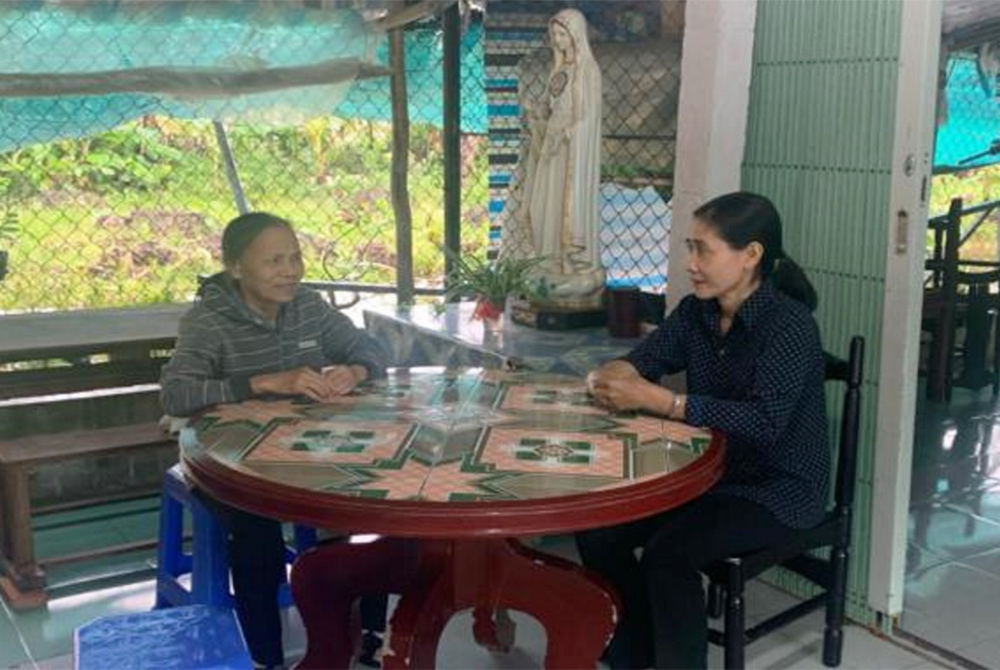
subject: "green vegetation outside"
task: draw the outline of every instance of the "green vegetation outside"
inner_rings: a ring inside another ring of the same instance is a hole
[[[3,216],[16,218],[18,231],[0,244],[10,252],[9,275],[0,285],[0,311],[110,307],[189,301],[199,275],[218,271],[221,230],[237,210],[211,123],[150,116],[91,138],[57,141],[0,154],[0,204]],[[305,254],[308,279],[387,283],[395,282],[395,224],[390,198],[391,127],[386,123],[320,118],[290,129],[245,124],[226,128],[250,208],[267,210],[290,219],[298,229]],[[441,286],[443,274],[443,156],[440,130],[425,124],[411,128],[410,182],[415,274],[418,285]],[[463,253],[483,253],[488,237],[487,138],[467,135],[463,140]]]

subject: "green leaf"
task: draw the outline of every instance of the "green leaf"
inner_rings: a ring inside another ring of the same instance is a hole
[[[531,273],[544,260],[543,258],[517,259],[506,257],[491,261],[481,256],[464,256],[442,246],[443,251],[453,266],[447,276],[447,294],[449,298],[460,298],[464,297],[483,298],[496,303],[502,303],[507,296],[524,294],[532,291]]]

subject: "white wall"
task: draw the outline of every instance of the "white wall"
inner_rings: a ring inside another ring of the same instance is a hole
[[[678,131],[672,225],[669,244],[668,309],[672,307],[692,289],[686,270],[684,241],[691,226],[690,213],[701,203],[717,195],[738,189],[740,185],[740,167],[743,157],[751,71],[756,0],[690,0],[686,5],[678,118]]]

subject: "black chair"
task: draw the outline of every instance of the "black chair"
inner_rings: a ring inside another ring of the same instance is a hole
[[[860,397],[863,372],[864,339],[855,335],[851,341],[848,361],[826,354],[826,379],[846,382],[839,446],[836,462],[835,507],[820,525],[799,532],[782,544],[744,555],[728,557],[712,564],[704,571],[709,578],[708,609],[710,616],[718,617],[724,613],[724,631],[709,629],[709,641],[725,647],[725,668],[730,669],[744,668],[745,646],[756,639],[821,607],[826,607],[826,621],[823,646],[823,661],[829,668],[840,665],[843,642],[847,573],[851,539],[851,521],[855,482],[860,411]],[[823,588],[822,593],[785,610],[749,629],[745,629],[744,589],[745,583],[774,566],[783,566]],[[829,547],[827,559],[814,555],[813,550]]]

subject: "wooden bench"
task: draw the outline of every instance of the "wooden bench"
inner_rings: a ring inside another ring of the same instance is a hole
[[[129,451],[153,448],[176,449],[176,441],[161,428],[157,420],[138,424],[43,435],[33,435],[0,442],[0,565],[4,576],[0,578],[0,591],[11,605],[19,609],[45,603],[45,575],[35,558],[31,519],[33,509],[29,487],[32,474],[47,464],[75,459],[112,455],[125,457]],[[120,492],[116,497],[122,497],[154,493],[158,490],[154,487],[150,490]],[[108,496],[97,496],[92,499],[76,500],[79,505],[108,500]]]
[[[175,442],[159,428],[158,376],[173,347],[179,320],[188,305],[164,305],[151,307],[5,315],[0,316],[0,440],[0,592],[15,606],[23,607],[45,603],[44,572],[35,557],[31,516],[36,513],[158,493],[163,471],[177,460]],[[71,560],[81,556],[49,558],[46,562]],[[118,476],[127,464],[127,475]]]

